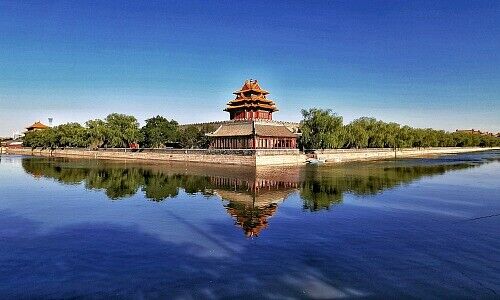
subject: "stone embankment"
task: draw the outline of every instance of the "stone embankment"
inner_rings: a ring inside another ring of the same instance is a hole
[[[386,148],[354,149],[340,149],[318,150],[313,151],[310,156],[316,159],[330,163],[350,162],[354,161],[377,160],[400,158],[425,157],[451,154],[455,154],[473,152],[493,150],[500,150],[500,148],[464,147],[436,147],[434,148],[404,148],[395,150]]]
[[[284,150],[216,150],[194,149],[105,149],[93,150],[76,148],[50,149],[13,148],[8,150],[8,154],[16,154],[38,156],[67,157],[74,157],[98,159],[132,160],[151,161],[167,161],[188,162],[253,166],[268,165],[296,165],[306,163],[306,156],[300,153],[297,149]]]
[[[94,150],[75,148],[53,149],[7,148],[7,153],[12,154],[39,156],[64,157],[102,159],[147,161],[151,162],[160,161],[188,162],[233,165],[258,166],[295,165],[305,164],[308,157],[329,163],[334,163],[401,158],[423,157],[493,150],[500,150],[500,148],[460,147],[455,148],[447,147],[439,148],[422,148],[392,149],[338,149],[310,151],[307,156],[296,149],[286,150],[220,150],[176,149],[104,149]]]

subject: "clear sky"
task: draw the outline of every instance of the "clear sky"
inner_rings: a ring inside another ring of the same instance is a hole
[[[133,114],[140,120],[159,114],[185,123],[228,119],[228,114],[222,111],[232,92],[240,87],[245,79],[255,78],[268,90],[280,109],[274,119],[300,121],[300,109],[312,107],[330,108],[344,116],[346,123],[362,115],[419,127],[431,127],[449,130],[465,127],[500,132],[500,1],[232,1],[34,1],[0,0],[0,136],[6,136],[36,121],[53,117],[55,124],[103,117],[112,112]]]

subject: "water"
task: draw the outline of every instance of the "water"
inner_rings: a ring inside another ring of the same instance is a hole
[[[131,298],[273,298],[370,298],[403,297],[426,298],[454,297],[498,298],[500,294],[500,151],[420,160],[406,160],[348,164],[337,166],[311,166],[281,170],[177,164],[143,165],[134,163],[2,156],[0,164],[0,298]]]

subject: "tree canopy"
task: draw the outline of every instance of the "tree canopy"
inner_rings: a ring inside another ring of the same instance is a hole
[[[394,122],[388,123],[373,118],[361,117],[345,125],[342,124],[342,118],[328,109],[321,109],[313,108],[311,109],[302,111],[303,119],[300,124],[302,133],[301,142],[306,149],[358,148],[397,148],[420,147],[469,147],[476,146],[485,147],[500,146],[500,138],[489,135],[482,135],[472,134],[465,132],[449,132],[427,128],[423,129],[419,128],[413,128],[409,126],[403,126]]]
[[[193,125],[189,125],[182,128],[181,130],[180,143],[183,148],[208,148],[209,144],[209,138],[205,135],[207,133],[215,131],[214,126],[210,125],[199,126]]]
[[[329,109],[312,108],[307,110],[302,110],[303,119],[300,123],[300,130],[302,135],[299,139],[299,144],[306,149],[359,148],[397,148],[420,147],[471,147],[475,146],[486,147],[500,146],[500,138],[495,136],[472,134],[465,132],[449,132],[427,128],[416,128],[392,122],[388,123],[374,118],[362,117],[344,125],[343,118]],[[28,132],[23,139],[23,145],[29,147],[53,148],[60,147],[119,148],[128,147],[133,143],[139,143],[142,147],[160,148],[169,143],[176,143],[185,148],[208,148],[210,140],[205,133],[216,131],[216,127],[210,124],[181,126],[174,120],[169,120],[159,115],[146,120],[146,124],[141,128],[135,116],[113,113],[102,119],[88,120],[83,126],[78,123],[68,123],[50,128]]]
[[[300,124],[302,133],[302,142],[303,146],[309,149],[315,149],[338,148],[342,147],[344,143],[343,134],[344,134],[343,123],[343,118],[334,113],[329,109],[324,110],[322,109],[313,108],[308,110],[302,110],[303,119]]]
[[[141,132],[144,137],[144,145],[147,147],[158,148],[164,145],[169,142],[175,142],[179,140],[180,135],[178,127],[178,123],[174,120],[169,121],[169,120],[161,116],[157,116],[146,120],[146,125],[141,128]]]
[[[104,147],[127,147],[132,143],[142,141],[142,136],[139,125],[135,117],[121,114],[114,113],[107,116],[105,120],[98,119],[87,121],[84,126],[78,123],[68,123],[50,128],[28,132],[23,139],[23,145],[34,148],[37,147],[51,148],[62,147],[89,147],[93,148]]]
[[[136,118],[132,116],[121,114],[114,113],[106,116],[106,123],[108,131],[107,141],[110,147],[128,147],[132,143],[142,142],[142,136],[139,124]]]

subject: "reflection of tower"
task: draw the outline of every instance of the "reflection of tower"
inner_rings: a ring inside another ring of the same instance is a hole
[[[272,216],[276,213],[278,205],[277,203],[272,203],[268,205],[262,206],[256,206],[255,201],[255,195],[254,197],[254,202],[250,205],[243,203],[233,202],[229,202],[225,207],[227,211],[235,220],[235,224],[241,227],[245,233],[246,237],[257,237],[263,229],[267,228],[268,224],[268,218]]]
[[[53,123],[53,118],[51,117],[48,118],[49,127],[52,127]]]
[[[230,178],[214,176],[209,179],[214,188],[213,192],[223,199],[228,202],[225,206],[228,214],[232,216],[236,225],[242,228],[247,237],[255,237],[259,235],[261,231],[268,226],[268,218],[274,215],[277,210],[278,204],[288,197],[288,195],[297,189],[298,185],[296,182],[289,182],[260,178],[246,179]]]

